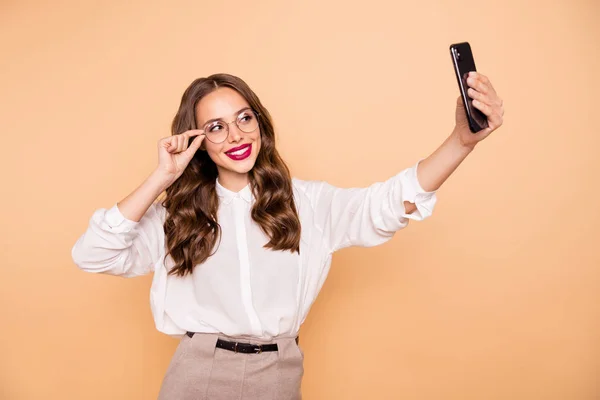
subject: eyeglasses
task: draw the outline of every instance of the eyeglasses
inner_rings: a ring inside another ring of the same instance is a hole
[[[239,130],[245,133],[250,133],[256,130],[259,126],[258,115],[260,114],[249,108],[241,111],[235,120],[230,122],[226,122],[220,119],[207,122],[202,129],[207,139],[213,143],[218,144],[222,143],[228,138],[229,132],[229,125],[235,123]]]

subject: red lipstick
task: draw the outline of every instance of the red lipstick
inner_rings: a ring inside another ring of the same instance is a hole
[[[229,151],[225,152],[226,155],[233,160],[238,161],[243,160],[250,156],[252,149],[252,145],[250,144],[246,144],[230,149]],[[234,153],[236,154],[231,154]]]

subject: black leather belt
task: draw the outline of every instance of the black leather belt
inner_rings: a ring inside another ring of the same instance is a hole
[[[264,345],[245,343],[235,342],[223,340],[219,338],[216,343],[216,347],[238,353],[254,353],[259,354],[263,352],[278,351],[278,344],[262,344]],[[186,335],[192,338],[195,332],[187,332]],[[296,337],[296,344],[298,344],[300,338]]]

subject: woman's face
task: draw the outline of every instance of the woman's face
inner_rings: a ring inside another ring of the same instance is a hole
[[[261,146],[260,128],[258,126],[254,131],[247,133],[241,130],[234,121],[238,120],[242,122],[252,118],[258,118],[251,111],[249,104],[237,91],[227,87],[222,87],[203,97],[198,103],[196,109],[196,119],[198,128],[202,130],[209,121],[210,131],[217,132],[225,128],[228,123],[229,134],[223,143],[213,143],[205,137],[202,146],[218,167],[219,179],[222,184],[224,180],[237,180],[241,177],[247,178],[247,173],[253,168]],[[220,120],[220,122],[211,120]]]

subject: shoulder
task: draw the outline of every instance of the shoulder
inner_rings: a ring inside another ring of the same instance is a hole
[[[292,179],[292,183],[294,194],[294,196],[299,198],[300,200],[305,199],[307,200],[315,197],[322,188],[323,186],[327,185],[325,181],[309,180],[305,180],[294,177]]]
[[[295,199],[301,204],[304,202],[310,204],[311,209],[325,197],[327,197],[334,192],[336,188],[327,182],[320,180],[304,180],[296,178],[292,178],[292,181]]]

